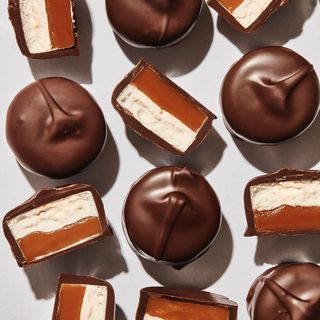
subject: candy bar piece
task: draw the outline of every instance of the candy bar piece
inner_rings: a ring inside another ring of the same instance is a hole
[[[19,266],[36,263],[54,256],[63,254],[97,241],[108,235],[113,235],[105,216],[102,201],[96,190],[91,185],[77,184],[64,186],[50,189],[43,189],[21,205],[11,211],[4,217],[3,224],[4,232]]]
[[[208,133],[212,125],[212,121],[215,117],[212,113],[166,77],[142,59],[137,65],[114,90],[112,101],[113,105],[123,119],[125,123],[143,137],[157,145],[175,154],[183,155],[192,151],[195,147],[201,143]]]
[[[244,32],[253,32],[257,30],[269,17],[281,7],[288,3],[288,0],[208,0],[208,5],[214,9],[233,27],[239,31]]]
[[[28,57],[42,59],[70,55],[78,55],[77,42],[77,37],[75,29],[75,13],[74,0],[9,0],[9,7],[8,9],[10,18],[15,31],[17,41],[22,53]]]
[[[258,177],[250,181],[246,187],[244,196],[245,202],[245,206],[248,228],[245,235],[248,236],[261,235],[284,234],[284,235],[310,233],[320,233],[320,171],[304,171],[283,169],[275,173]]]
[[[184,289],[160,287],[149,287],[141,290],[139,305],[136,315],[136,320],[184,320],[188,319],[201,320],[237,320],[237,304],[234,302],[223,296],[203,291]]]
[[[59,279],[52,320],[113,320],[115,312],[115,301],[114,292],[111,284],[106,281],[98,279],[93,277],[61,274]]]

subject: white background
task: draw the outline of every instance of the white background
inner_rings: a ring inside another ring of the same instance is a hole
[[[319,75],[320,33],[320,10],[317,0],[294,0],[272,17],[260,31],[252,35],[243,35],[233,30],[212,11],[205,7],[196,27],[191,34],[179,44],[171,48],[162,50],[143,50],[130,47],[115,37],[107,21],[104,0],[77,1],[81,57],[61,58],[49,61],[32,61],[22,56],[16,44],[13,30],[7,17],[7,1],[2,0],[0,5],[0,164],[1,216],[24,201],[41,187],[69,182],[85,182],[94,184],[103,196],[106,212],[115,231],[115,236],[87,248],[47,262],[21,269],[17,266],[2,232],[0,232],[0,320],[20,320],[51,319],[56,281],[59,272],[94,275],[109,280],[115,289],[117,307],[116,320],[134,319],[141,287],[161,284],[185,286],[205,289],[228,296],[239,304],[239,320],[248,319],[245,299],[248,289],[255,277],[272,265],[287,260],[320,262],[319,236],[290,237],[282,239],[275,237],[260,239],[243,237],[246,225],[242,199],[244,187],[248,180],[264,172],[269,172],[286,166],[300,168],[315,168],[320,158],[319,120],[300,138],[292,142],[275,147],[259,147],[234,140],[223,125],[219,102],[219,90],[224,76],[232,64],[250,49],[266,45],[284,45],[296,50],[313,64]],[[48,76],[64,76],[79,82],[90,91],[101,107],[110,130],[108,142],[105,150],[97,162],[81,174],[65,181],[54,181],[38,177],[24,171],[19,167],[6,143],[5,134],[5,120],[7,107],[18,91],[35,79]],[[224,217],[221,232],[211,249],[203,256],[180,271],[140,261],[130,249],[121,228],[121,214],[123,202],[131,184],[146,171],[158,166],[176,163],[186,164],[203,173],[215,189],[220,199]],[[120,117],[111,106],[110,99],[113,88],[133,66],[141,56],[153,63],[218,116],[212,132],[203,144],[189,157],[178,159],[160,150],[126,129]]]

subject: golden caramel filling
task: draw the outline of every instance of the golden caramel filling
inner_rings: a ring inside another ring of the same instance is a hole
[[[295,207],[287,205],[284,205],[280,207],[272,210],[255,211],[254,216],[255,224],[257,231],[262,232],[293,232],[316,231],[320,230],[320,207],[305,207],[299,206]]]
[[[162,298],[155,298],[151,297],[148,301],[146,312],[149,316],[159,317],[165,320],[229,320],[229,310],[222,306],[216,306],[206,305],[195,303],[183,302]]]
[[[73,30],[72,11],[70,0],[45,0],[48,22],[49,31],[52,48],[57,49],[69,48],[74,46],[75,42]]]
[[[146,65],[132,81],[131,84],[133,85],[145,94],[156,104],[162,109],[166,111],[182,122],[188,127],[195,132],[199,130],[207,119],[207,116],[191,101],[173,86],[161,78],[158,74],[148,67]]]
[[[62,284],[60,289],[59,296],[59,302],[56,316],[56,320],[80,320],[81,309],[86,288],[84,285],[76,284]]]
[[[243,0],[218,0],[220,4],[230,12],[232,13],[236,8],[242,4]]]
[[[82,240],[90,238],[97,235],[102,234],[102,227],[98,218],[96,217],[88,217],[90,218],[85,218],[75,223],[52,232],[34,232],[18,240],[18,244],[27,262],[31,262],[36,260],[41,257],[57,252],[78,243]]]

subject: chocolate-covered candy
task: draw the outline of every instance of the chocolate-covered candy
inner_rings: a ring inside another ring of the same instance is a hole
[[[135,252],[141,256],[152,261],[168,264],[178,268],[194,260],[206,251],[212,243],[219,230],[221,219],[221,215],[219,203],[215,193],[203,176],[184,167],[162,167],[150,171],[140,178],[132,187],[125,202],[123,214],[123,226],[129,243]]]
[[[102,111],[94,100],[85,89],[73,81],[62,78],[47,78],[33,82],[18,93],[9,107],[6,120],[6,134],[7,140],[19,163],[27,169],[35,173],[53,178],[63,178],[68,177],[80,171],[92,162],[102,150],[106,139],[106,126]]]
[[[5,235],[10,245],[15,258],[19,266],[29,265],[35,263],[66,253],[102,239],[106,236],[112,235],[112,230],[106,218],[102,201],[98,193],[92,186],[83,184],[74,184],[59,187],[44,189],[39,192],[19,206],[7,213],[3,220],[3,227]]]
[[[76,26],[75,7],[74,0],[9,0],[9,16],[15,31],[17,41],[21,51],[24,55],[30,58],[43,59],[63,56],[78,55]]]
[[[127,126],[136,131],[139,135],[160,147],[178,155],[184,155],[193,151],[203,140],[207,135],[211,128],[213,119],[215,119],[215,115],[166,77],[145,61],[141,60],[136,67],[118,84],[113,93],[112,98],[112,103],[114,107],[118,112]]]
[[[226,297],[208,292],[188,289],[161,287],[150,287],[140,290],[140,300],[135,320],[147,320],[156,319],[163,320],[167,319],[184,320],[188,319],[225,320],[237,320],[237,304]]]
[[[241,139],[251,142],[266,144],[279,143],[296,137],[311,125],[317,114],[319,106],[319,82],[316,74],[311,64],[301,56],[289,49],[281,47],[265,47],[250,52],[243,56],[230,70],[224,80],[221,93],[221,102],[226,124],[230,132]]]
[[[313,170],[301,170],[283,169],[277,172],[257,177],[251,180],[246,186],[244,196],[246,215],[248,226],[245,236],[262,235],[271,235],[276,234],[281,235],[286,235],[320,233],[320,172]]]
[[[112,27],[116,34],[131,45],[143,47],[160,47],[174,44],[184,37],[193,27],[199,15],[202,5],[202,0],[135,0],[106,0],[106,5],[108,17]]]
[[[320,320],[320,268],[318,265],[309,263],[299,263],[295,264],[282,264],[268,270],[256,279],[251,288],[247,296],[248,310],[251,320]]]

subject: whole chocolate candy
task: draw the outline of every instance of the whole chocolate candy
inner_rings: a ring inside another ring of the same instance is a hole
[[[116,34],[131,45],[143,47],[157,47],[170,45],[175,43],[187,35],[194,25],[199,15],[203,1],[201,0],[110,0],[106,0],[106,7],[109,20]]]
[[[184,167],[172,167],[159,168],[152,170],[147,173],[134,184],[129,193],[125,203],[123,215],[123,226],[130,245],[136,253],[149,260],[171,265],[178,268],[194,260],[206,251],[212,243],[219,230],[221,219],[221,213],[219,204],[216,194],[203,176]]]
[[[106,127],[104,118],[101,110],[89,93],[78,84],[70,80],[62,78],[47,78],[34,82],[19,92],[12,102],[7,112],[6,127],[7,141],[15,154],[18,161],[25,168],[35,173],[53,178],[64,178],[72,175],[80,171],[94,160],[100,153],[104,145],[106,137]]]
[[[317,115],[319,107],[319,82],[316,74],[311,64],[301,56],[289,49],[281,47],[266,47],[249,52],[234,65],[225,77],[221,93],[221,102],[226,124],[231,133],[240,138],[249,142],[264,144],[273,144],[282,142],[296,137],[309,127]]]
[[[298,263],[296,264],[282,264],[268,270],[256,279],[251,288],[247,296],[248,310],[251,320],[320,320],[320,266],[310,263]]]

